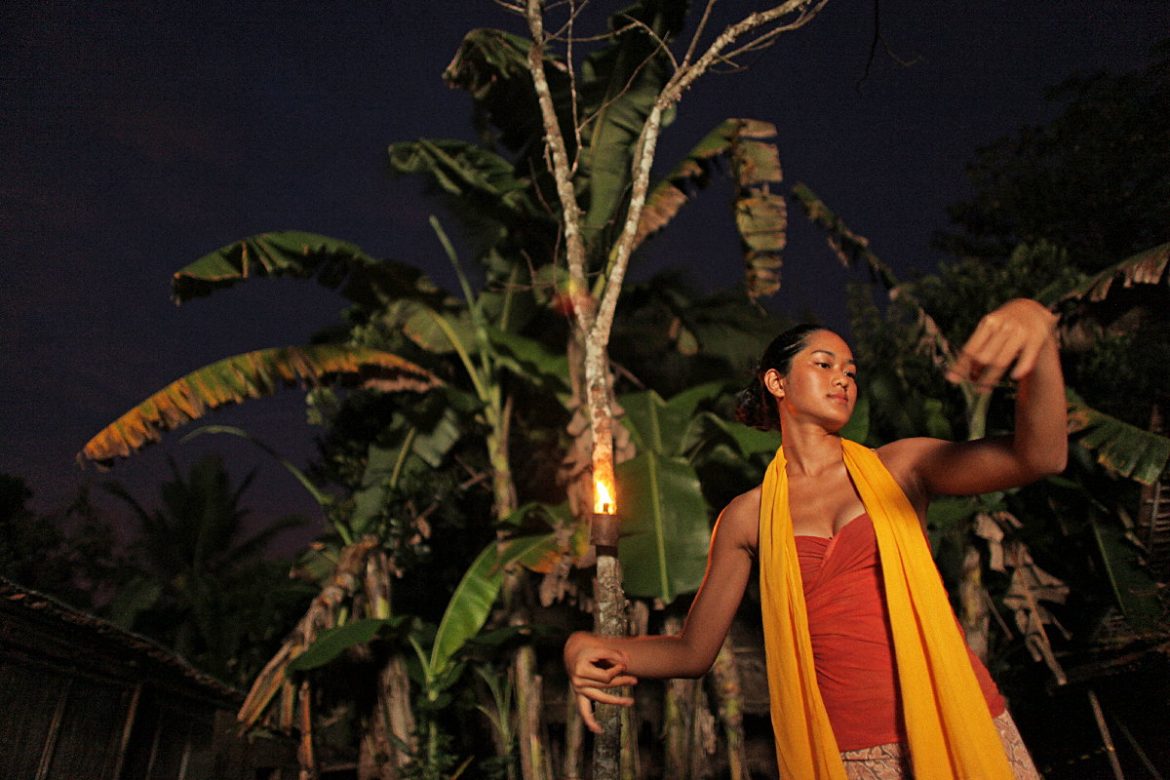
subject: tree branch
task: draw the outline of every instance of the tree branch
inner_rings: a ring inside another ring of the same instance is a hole
[[[701,39],[702,34],[708,22],[714,7],[716,0],[708,0],[706,7],[693,35],[682,61],[682,66],[685,67],[689,65]]]
[[[773,39],[781,33],[807,24],[829,0],[817,0],[813,7],[809,9],[810,0],[789,0],[769,10],[752,14],[725,29],[693,65],[678,68],[659,94],[639,136],[632,166],[632,182],[631,195],[623,230],[610,256],[605,287],[590,334],[603,348],[608,342],[608,337],[621,287],[633,248],[648,189],[649,179],[664,112],[678,101],[689,86],[718,60],[724,58],[723,50],[751,31],[799,11],[796,19],[764,34],[759,38]],[[747,45],[759,45],[759,39]]]
[[[672,91],[671,103],[676,102],[691,85],[717,61],[726,61],[731,58],[723,52],[745,34],[799,11],[799,15],[796,20],[779,28],[775,34],[804,26],[822,10],[829,0],[787,0],[782,3],[765,11],[753,13],[726,28],[711,44],[700,58],[692,65],[679,71],[663,91],[664,95]]]
[[[544,39],[543,22],[540,0],[527,0],[526,16],[533,43],[529,51],[528,66],[532,76],[545,130],[546,147],[552,154],[551,166],[562,209],[571,299],[575,316],[582,331],[587,333],[594,323],[593,304],[589,297],[585,273],[586,256],[584,242],[581,232],[581,212],[573,188],[567,152],[543,66]],[[576,102],[576,94],[570,98]]]

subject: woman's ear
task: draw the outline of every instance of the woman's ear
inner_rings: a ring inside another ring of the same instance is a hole
[[[776,398],[783,398],[785,393],[784,388],[784,377],[775,368],[766,370],[762,378],[764,386],[770,394]]]

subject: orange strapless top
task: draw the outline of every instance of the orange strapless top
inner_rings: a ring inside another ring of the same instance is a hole
[[[869,516],[864,513],[845,525],[833,538],[796,535],[795,542],[800,565],[818,686],[840,751],[846,751],[907,740],[896,676],[892,638],[875,535]],[[993,718],[1005,711],[1004,701],[983,664],[968,650],[970,660]]]

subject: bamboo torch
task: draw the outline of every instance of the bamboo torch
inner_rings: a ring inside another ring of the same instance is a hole
[[[591,530],[591,542],[596,548],[597,571],[594,583],[595,615],[595,632],[606,636],[624,636],[626,632],[625,603],[620,566],[617,556],[619,525],[615,479],[611,462],[594,465],[594,502]],[[620,775],[621,739],[621,707],[597,703],[594,714],[604,731],[594,739],[593,777],[599,780],[616,780]]]

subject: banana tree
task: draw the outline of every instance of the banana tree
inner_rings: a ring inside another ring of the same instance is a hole
[[[731,119],[706,137],[650,197],[645,223],[640,219],[657,133],[677,95],[662,103],[663,88],[675,78],[659,42],[680,32],[685,13],[684,3],[641,2],[614,18],[614,35],[584,61],[579,75],[570,73],[574,66],[544,54],[545,42],[532,25],[540,14],[528,13],[533,41],[490,29],[469,33],[444,77],[473,94],[482,126],[513,155],[512,159],[472,144],[424,141],[396,144],[390,148],[391,167],[400,173],[425,173],[456,202],[483,243],[481,258],[491,281],[521,260],[541,270],[555,262],[559,236],[567,238],[569,265],[568,282],[555,282],[558,301],[580,327],[593,321],[596,301],[608,284],[613,289],[602,301],[601,326],[585,338],[591,327],[581,327],[570,343],[573,405],[581,410],[569,430],[581,443],[571,448],[565,467],[571,502],[580,517],[587,515],[592,489],[590,474],[612,473],[614,444],[608,388],[612,382],[604,352],[616,298],[630,253],[676,214],[690,192],[704,185],[717,159],[730,159],[742,191],[735,206],[750,265],[750,289],[754,295],[772,291],[783,243],[783,202],[768,191],[780,175],[771,125]],[[572,185],[564,178],[565,149],[560,123],[573,127],[569,144],[578,161]],[[553,149],[556,170],[544,166],[542,147],[558,137],[563,147]],[[586,260],[590,269],[601,272],[592,291],[584,285]],[[538,106],[542,122],[533,124],[530,113],[515,110],[516,105]],[[618,434],[618,459],[634,455]],[[696,78],[712,62],[713,53],[687,77]],[[634,231],[628,227],[627,210],[634,202]],[[628,195],[630,185],[643,190],[632,202]],[[528,767],[525,777],[539,777],[537,768]]]
[[[410,348],[431,362],[453,353],[467,372],[474,394],[473,413],[485,421],[496,519],[507,517],[516,506],[507,452],[510,405],[502,392],[501,372],[541,357],[519,335],[507,333],[510,300],[503,301],[497,322],[503,329],[488,326],[484,312],[486,296],[474,297],[460,268],[456,267],[469,304],[462,308],[445,299],[441,292],[413,269],[374,260],[352,244],[306,233],[262,234],[221,248],[176,273],[173,288],[177,300],[187,300],[250,278],[281,275],[310,278],[347,296],[364,314],[363,325],[353,330],[349,343],[257,352],[224,361],[196,372],[165,388],[95,437],[81,455],[98,461],[129,453],[160,436],[162,431],[185,423],[222,404],[272,393],[281,383],[299,378],[316,382],[340,373],[363,381],[366,387],[385,392],[430,390],[442,385],[434,373],[383,348],[388,340],[379,337],[390,331],[407,335],[396,346]],[[373,447],[351,512],[345,513],[334,526],[345,548],[333,552],[334,569],[347,559],[354,567],[372,566],[372,580],[364,590],[343,587],[329,609],[308,620],[285,660],[311,644],[317,628],[349,619],[347,602],[362,595],[370,618],[384,619],[389,602],[389,562],[377,564],[379,551],[361,542],[372,520],[409,455],[419,457],[435,449],[435,437],[447,433],[446,444],[458,437],[458,426],[442,418],[433,430],[410,429],[397,452],[389,479],[378,468],[386,465],[388,451]],[[249,704],[253,711],[262,711],[272,696],[259,695]],[[450,252],[450,245],[440,230],[440,238]],[[444,393],[457,393],[457,389],[444,387]],[[365,550],[354,559],[353,550]],[[303,754],[310,759],[307,742]]]

